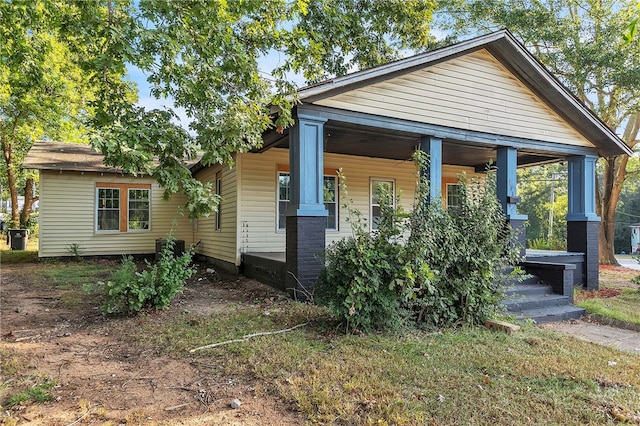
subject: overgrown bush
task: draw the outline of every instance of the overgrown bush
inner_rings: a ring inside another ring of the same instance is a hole
[[[328,306],[332,314],[344,320],[348,328],[366,332],[381,328],[396,328],[403,324],[409,324],[438,327],[480,323],[493,314],[504,295],[504,266],[518,263],[520,247],[515,244],[514,231],[506,222],[501,206],[495,195],[495,177],[490,172],[485,180],[470,183],[462,176],[460,180],[460,205],[445,210],[441,199],[429,200],[429,183],[424,176],[420,177],[413,209],[406,215],[399,206],[399,202],[381,188],[381,221],[377,230],[370,233],[360,213],[346,205],[354,235],[332,244],[326,250],[326,268],[318,282],[315,295],[318,302]],[[427,160],[419,155],[416,159],[419,169],[427,166]],[[340,179],[344,194],[344,176]]]
[[[344,320],[348,330],[368,331],[382,327],[396,328],[402,324],[403,316],[401,298],[406,286],[401,268],[400,257],[402,246],[399,241],[403,220],[405,216],[400,208],[393,208],[393,195],[380,186],[381,202],[381,220],[376,231],[369,234],[368,226],[358,211],[348,208],[353,235],[331,244],[326,250],[326,267],[319,279],[314,296],[318,303],[328,306],[331,312]],[[347,197],[345,178],[341,174],[340,181],[343,197]]]
[[[161,251],[159,261],[154,264],[145,259],[146,268],[139,273],[131,255],[123,258],[121,266],[114,273],[109,281],[103,285],[104,289],[105,301],[101,308],[104,313],[115,313],[134,314],[145,308],[161,309],[167,307],[176,294],[182,290],[186,281],[194,274],[195,268],[191,265],[192,255],[191,251],[176,257],[174,253],[175,240],[169,236]],[[95,290],[89,287],[89,291]]]

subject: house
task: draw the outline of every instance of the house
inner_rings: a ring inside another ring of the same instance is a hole
[[[253,152],[236,155],[234,167],[194,165],[191,172],[200,180],[210,182],[223,199],[217,215],[191,221],[177,213],[184,200],[178,195],[169,202],[161,201],[161,189],[148,177],[134,178],[102,165],[98,154],[85,152],[85,159],[63,154],[57,144],[36,143],[23,166],[40,170],[40,257],[65,256],[67,244],[78,243],[90,255],[154,252],[154,239],[164,237],[169,230],[189,244],[200,241],[197,253],[220,265],[281,285],[302,290],[312,285],[323,266],[318,254],[331,242],[350,234],[336,171],[341,168],[348,183],[349,197],[375,229],[377,210],[376,184],[382,183],[395,193],[402,192],[404,207],[411,207],[417,178],[411,156],[417,149],[425,151],[430,157],[429,175],[431,196],[442,196],[447,204],[455,204],[457,174],[481,174],[490,161],[497,166],[498,195],[510,225],[521,229],[527,218],[517,212],[516,168],[553,162],[567,161],[569,174],[568,251],[564,256],[579,256],[575,281],[593,289],[598,287],[598,218],[595,211],[595,164],[598,157],[632,152],[619,137],[565,88],[507,31],[501,31],[300,89],[300,102],[294,111],[295,125],[281,134],[274,130],[265,133],[263,146]],[[61,156],[59,162],[53,161],[54,154]]]
[[[631,229],[631,249],[630,253],[635,254],[640,254],[640,223],[634,223],[629,226]]]

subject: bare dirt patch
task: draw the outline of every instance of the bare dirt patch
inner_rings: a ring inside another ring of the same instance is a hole
[[[105,424],[260,425],[304,425],[304,420],[287,405],[271,396],[256,391],[250,377],[223,377],[212,368],[216,361],[201,355],[187,355],[173,358],[157,354],[152,349],[132,343],[132,336],[145,321],[168,321],[187,312],[196,315],[207,315],[246,304],[261,304],[276,303],[284,298],[282,294],[253,280],[231,276],[220,276],[204,265],[168,309],[131,318],[107,318],[100,313],[95,297],[76,292],[73,300],[69,300],[68,291],[57,288],[42,275],[52,265],[40,264],[1,265],[0,284],[0,359],[4,365],[18,365],[22,381],[45,377],[55,382],[52,401],[37,404],[29,403],[3,411],[0,415],[3,424],[62,425]],[[7,398],[7,389],[17,377],[0,377],[0,401]],[[242,402],[240,408],[232,409],[229,402],[237,398]]]

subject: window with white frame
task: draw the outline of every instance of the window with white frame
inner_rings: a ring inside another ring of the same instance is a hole
[[[378,229],[381,219],[381,209],[380,204],[382,191],[384,191],[391,195],[392,199],[391,200],[393,204],[395,203],[395,187],[394,180],[390,179],[371,178],[370,199],[370,227],[372,231]]]
[[[323,181],[323,187],[324,205],[328,212],[326,230],[338,230],[338,193],[337,176],[325,175]],[[278,230],[286,230],[286,212],[289,205],[291,192],[290,181],[290,176],[288,172],[278,172],[278,201],[277,205],[278,213]]]
[[[97,188],[97,231],[120,231],[120,188]]]
[[[123,232],[132,231],[150,231],[150,185],[146,184],[126,184],[98,183],[96,186],[96,231],[104,232],[109,231]]]
[[[128,230],[149,230],[150,224],[150,208],[149,189],[144,189],[132,188],[128,190]]]
[[[456,208],[462,206],[462,196],[460,186],[458,183],[446,183],[446,207],[449,208],[453,207]]]

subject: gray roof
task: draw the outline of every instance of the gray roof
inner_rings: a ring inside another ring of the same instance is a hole
[[[89,145],[70,143],[65,143],[46,141],[37,141],[33,145],[23,163],[22,167],[28,169],[67,171],[101,172],[116,173],[121,171],[117,168],[103,165],[104,156],[100,153],[96,151]]]
[[[413,56],[376,67],[360,71],[303,88],[298,91],[299,98],[303,103],[310,103],[363,86],[388,79],[419,69],[424,68],[485,48],[517,78],[530,89],[597,148],[600,156],[624,154],[632,155],[633,151],[602,121],[558,80],[507,30],[502,30],[442,48]]]
[[[29,169],[64,171],[98,172],[107,173],[123,173],[121,168],[108,166],[104,165],[104,156],[95,150],[89,145],[70,143],[64,143],[48,141],[36,141],[33,145],[23,162],[22,168]],[[187,167],[192,168],[199,160],[202,156],[198,156],[195,160],[186,160]],[[156,160],[155,165],[159,164]]]

